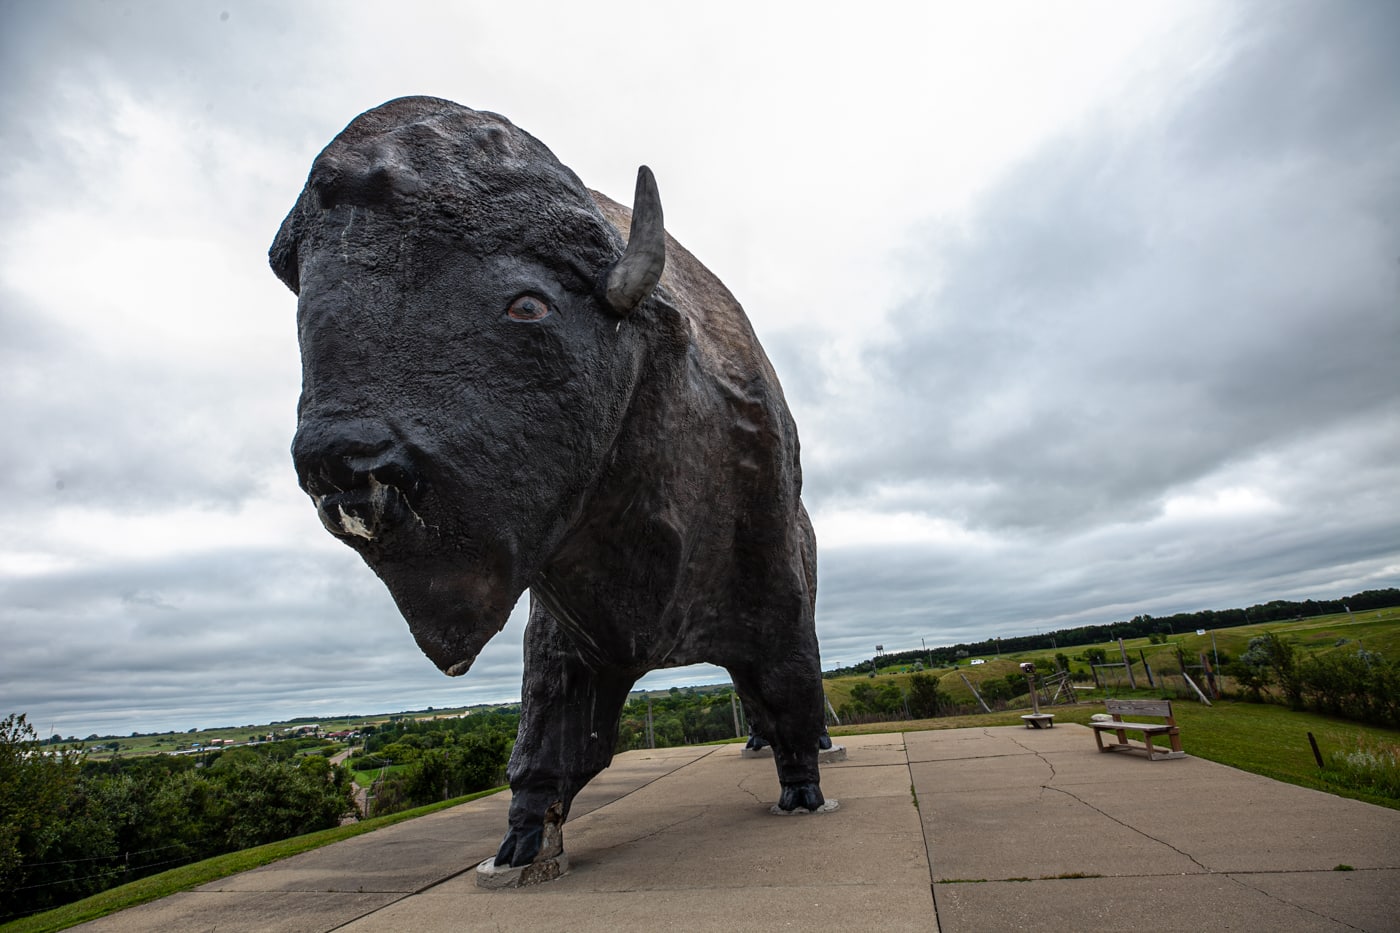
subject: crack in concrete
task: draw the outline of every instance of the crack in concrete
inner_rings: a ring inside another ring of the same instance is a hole
[[[745,780],[741,780],[735,784],[736,788],[752,797],[757,804],[765,804],[765,800],[756,793],[745,786]]]
[[[1050,780],[1052,783],[1057,776],[1057,772],[1052,762],[1047,758],[1038,750],[1026,745],[1014,738],[1010,740],[1018,746],[1025,749],[1036,757],[1047,767],[1050,772]],[[1041,785],[1041,791],[1051,789],[1048,783]]]
[[[1364,928],[1355,926],[1335,917],[1323,913],[1301,904],[1294,903],[1281,896],[1270,893],[1247,883],[1228,872],[1220,872],[1224,877],[1243,888],[1261,895],[1268,899],[1285,905],[1296,910],[1301,910],[1319,918],[1337,923],[1350,929],[1364,931]],[[1265,872],[1249,872],[1246,874],[1262,874]]]
[[[1206,874],[1221,877],[1242,888],[1297,910],[1302,910],[1317,917],[1337,923],[1350,929],[1361,929],[1335,917],[1324,914],[1303,905],[1291,902],[1285,898],[1249,884],[1227,871],[1215,871],[1194,856],[1165,840],[1154,836],[1128,824],[1097,807],[1075,794],[1063,788],[1042,785],[1042,790],[1056,791],[1068,796],[1113,822],[1130,830],[1181,855],[1199,867]],[[1270,872],[1244,872],[1244,874],[1264,874]]]
[[[1041,791],[1055,791],[1066,795],[1108,819],[1154,842],[1164,846],[1181,855],[1202,869],[1203,873],[1220,876],[1245,889],[1295,909],[1302,910],[1319,918],[1337,923],[1350,929],[1361,929],[1335,917],[1324,914],[1300,904],[1293,903],[1284,898],[1248,884],[1230,872],[1214,871],[1189,853],[1166,841],[1130,825],[1106,812],[1066,789],[1053,786],[1048,782],[1041,785]],[[1052,762],[1038,750],[1027,745],[1012,737],[1013,743],[1033,754],[1043,762],[1050,771],[1050,782],[1054,781],[1057,773]],[[1244,872],[1244,874],[1267,874],[1284,872],[1256,872]],[[1004,879],[1010,881],[1016,881],[1021,879]]]
[[[1194,856],[1163,839],[1154,836],[1110,814],[1077,795],[1066,789],[1042,784],[1042,789],[1059,792],[1073,799],[1109,820],[1136,834],[1140,835],[1181,855],[1200,868],[1205,874],[1220,874],[1201,862]]]

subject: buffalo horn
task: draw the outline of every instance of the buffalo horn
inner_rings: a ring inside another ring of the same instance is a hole
[[[627,317],[649,295],[661,277],[665,262],[665,238],[662,208],[654,176],[648,166],[640,166],[638,172],[628,243],[624,255],[610,271],[606,281],[605,296],[609,305],[618,316]]]

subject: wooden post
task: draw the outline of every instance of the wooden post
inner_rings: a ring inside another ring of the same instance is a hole
[[[654,750],[655,744],[653,727],[652,706],[652,701],[650,695],[647,698],[647,729],[648,747]]]
[[[1208,686],[1211,688],[1212,696],[1216,699],[1220,699],[1220,690],[1216,675],[1206,654],[1202,651],[1199,656],[1204,669]]]
[[[992,712],[978,692],[976,688],[968,679],[965,675],[959,672],[959,675],[971,691],[985,712],[989,713]]]
[[[1131,664],[1122,638],[1117,638],[1118,644],[1120,649],[1123,665],[1127,673],[1130,689],[1137,690],[1135,679],[1131,668]]]
[[[1325,767],[1324,761],[1313,733],[1309,731],[1307,735],[1310,744],[1317,764],[1320,769]]]
[[[1183,669],[1182,674],[1186,682],[1194,690],[1201,701],[1207,706],[1211,706],[1210,701],[1202,691]]]
[[[731,706],[736,737],[743,737],[743,733],[740,730],[740,725],[737,701],[737,690],[731,693]]]
[[[1149,684],[1152,688],[1156,688],[1155,678],[1153,674],[1152,670],[1145,657],[1145,652],[1140,647],[1139,651],[1140,657],[1144,665],[1145,672],[1148,678]]]

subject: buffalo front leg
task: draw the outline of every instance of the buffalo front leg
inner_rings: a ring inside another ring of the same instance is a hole
[[[525,634],[525,659],[521,720],[507,772],[513,796],[509,812],[509,828],[493,863],[498,868],[521,867],[562,853],[562,827],[576,793],[611,762],[616,743],[620,711],[635,678],[612,671],[592,669],[578,657],[574,646],[547,610],[532,597],[530,621]]]

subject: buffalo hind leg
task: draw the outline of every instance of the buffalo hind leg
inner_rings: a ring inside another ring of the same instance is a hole
[[[819,667],[814,657],[812,663],[790,662],[753,671],[730,670],[746,706],[757,720],[755,731],[772,745],[781,789],[778,806],[781,811],[818,810],[826,802],[820,787],[818,759],[820,744],[825,731],[824,708]]]
[[[530,621],[525,634],[525,657],[521,718],[516,742],[507,771],[512,793],[508,829],[494,861],[497,868],[518,867],[558,855],[562,848],[562,825],[578,790],[610,764],[616,743],[620,712],[635,678],[613,672],[592,670],[575,655],[575,649],[548,611],[532,597]]]

